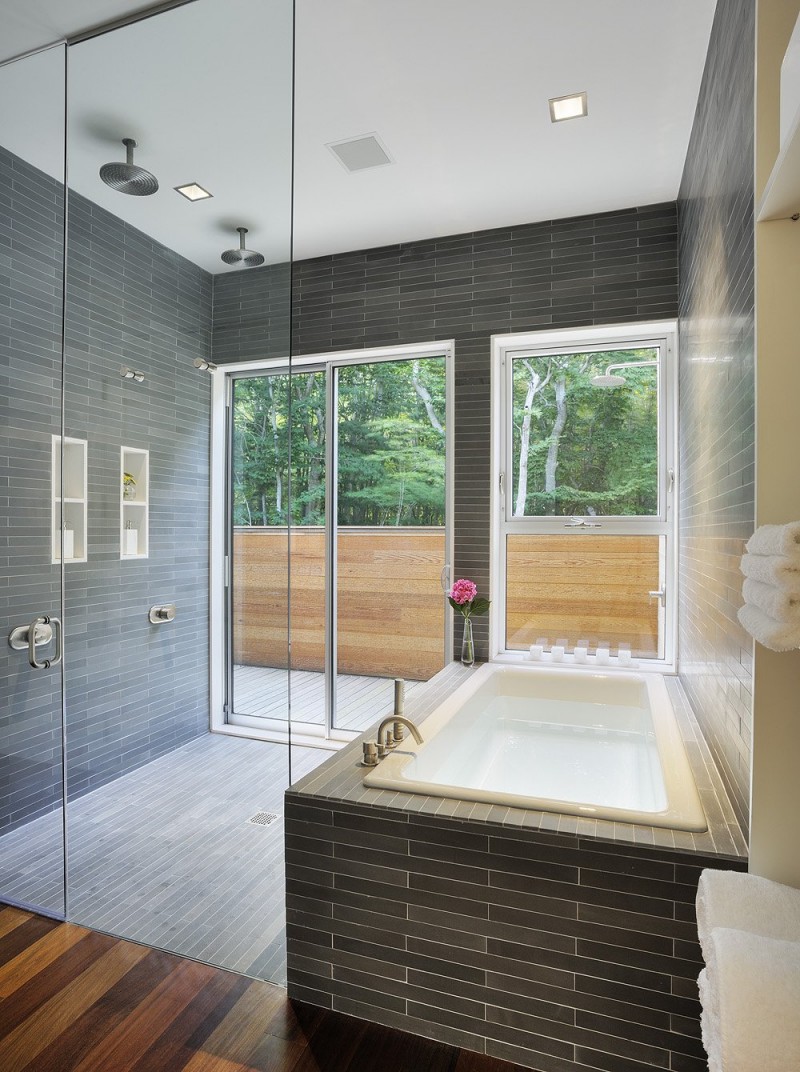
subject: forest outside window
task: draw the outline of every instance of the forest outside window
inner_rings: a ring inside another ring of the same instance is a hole
[[[527,652],[532,644],[544,649],[624,652],[624,658],[665,660],[671,656],[673,573],[673,438],[671,431],[672,325],[658,324],[495,339],[493,438],[495,463],[494,588],[499,590],[493,622],[493,653]]]

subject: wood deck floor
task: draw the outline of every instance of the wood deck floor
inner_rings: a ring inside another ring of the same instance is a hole
[[[66,923],[59,923],[13,908],[0,908],[0,1067],[5,1072],[412,1072],[523,1072],[517,1066],[289,1000],[281,988]]]
[[[233,698],[235,714],[283,720],[287,720],[289,675],[285,669],[238,665],[234,669]],[[361,731],[392,710],[394,690],[393,679],[352,675],[339,675],[337,679],[337,716],[334,728]],[[323,673],[293,670],[291,674],[291,716],[293,724],[307,723],[324,726],[325,698],[325,678]],[[421,682],[406,681],[406,696]]]

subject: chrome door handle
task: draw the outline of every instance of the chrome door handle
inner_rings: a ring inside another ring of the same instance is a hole
[[[32,668],[39,670],[46,670],[62,661],[63,651],[63,638],[61,621],[57,618],[46,615],[38,615],[29,625],[15,627],[9,635],[8,640],[10,647],[17,651],[26,651],[29,663]],[[52,641],[54,636],[56,640],[56,655],[51,659],[38,660],[35,648],[48,645]]]
[[[62,628],[60,619],[46,615],[36,617],[28,628],[28,660],[31,667],[37,670],[46,670],[62,662],[63,648]],[[36,654],[37,628],[42,625],[56,627],[53,631],[56,641],[56,653],[54,658],[39,661]]]
[[[666,599],[666,591],[665,586],[662,585],[658,590],[648,592],[650,599],[658,598],[660,603],[662,607],[665,607]]]
[[[55,626],[56,652],[54,658],[47,661],[47,666],[50,667],[61,664],[63,656],[63,627],[60,619],[55,617],[49,617],[49,624]]]

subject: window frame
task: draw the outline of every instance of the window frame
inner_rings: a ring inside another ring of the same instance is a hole
[[[502,661],[521,661],[527,657],[527,652],[506,648],[506,537],[511,534],[552,535],[571,527],[565,515],[517,516],[513,515],[512,436],[510,413],[513,359],[523,357],[537,358],[559,353],[636,349],[659,345],[658,484],[658,513],[654,515],[615,515],[601,518],[599,533],[613,535],[657,535],[665,537],[664,574],[666,601],[663,617],[663,657],[638,661],[641,668],[673,673],[676,668],[677,592],[677,323],[671,320],[627,323],[578,328],[555,329],[492,337],[491,378],[491,421],[490,570],[492,601],[490,612],[490,659]],[[565,656],[565,664],[572,664],[572,656]]]

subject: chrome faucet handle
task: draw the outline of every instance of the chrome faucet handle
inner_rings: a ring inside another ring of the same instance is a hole
[[[376,766],[378,762],[378,750],[376,744],[370,741],[363,742],[362,748],[363,752],[362,761],[362,766]]]

